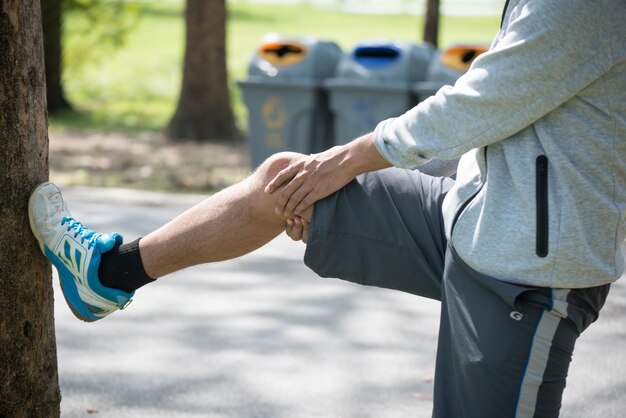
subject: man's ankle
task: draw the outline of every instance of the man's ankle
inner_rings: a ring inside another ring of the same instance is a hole
[[[98,272],[100,281],[104,286],[122,290],[129,293],[147,284],[156,281],[145,272],[139,249],[140,238],[130,243],[120,245],[107,252],[102,254]]]

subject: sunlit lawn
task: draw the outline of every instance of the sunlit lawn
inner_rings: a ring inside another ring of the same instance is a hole
[[[124,44],[117,48],[104,48],[102,53],[98,54],[98,44],[93,46],[97,59],[84,60],[80,65],[67,67],[64,76],[65,87],[70,100],[80,112],[79,116],[72,114],[51,118],[50,125],[58,129],[69,128],[134,131],[143,130],[161,130],[167,123],[175,107],[180,84],[184,37],[184,23],[183,2],[152,1],[141,4],[136,24],[128,34]],[[232,90],[233,103],[240,127],[245,128],[246,113],[234,80],[245,77],[251,55],[261,38],[268,32],[312,36],[336,41],[346,52],[363,39],[407,40],[417,43],[421,37],[422,18],[408,15],[387,16],[347,14],[305,5],[294,6],[240,3],[230,3],[229,8],[228,33],[228,61]],[[443,17],[441,42],[443,46],[458,42],[489,42],[497,30],[499,22],[498,16],[484,17]],[[81,21],[77,13],[68,16],[65,24],[67,29],[66,50],[73,46],[72,36],[81,36],[71,29]]]

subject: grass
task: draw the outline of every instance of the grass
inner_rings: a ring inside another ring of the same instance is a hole
[[[184,23],[183,2],[157,0],[139,5],[135,23],[129,32],[123,45],[117,48],[93,46],[92,54],[78,65],[65,67],[64,80],[67,96],[79,112],[64,113],[50,118],[50,126],[57,129],[75,129],[134,132],[141,131],[159,131],[163,129],[174,111],[180,85],[184,39]],[[261,38],[268,32],[316,37],[336,41],[346,52],[363,39],[405,40],[419,42],[423,23],[420,17],[405,15],[384,16],[347,14],[308,5],[273,5],[230,2],[229,6],[228,33],[228,63],[234,109],[240,126],[245,130],[246,112],[234,81],[245,77],[249,60]],[[498,29],[499,17],[463,17],[452,16],[441,19],[441,45],[447,45],[459,42],[489,42]],[[66,32],[65,47],[67,52],[81,39],[80,28],[81,16],[77,13],[67,15],[65,24]]]

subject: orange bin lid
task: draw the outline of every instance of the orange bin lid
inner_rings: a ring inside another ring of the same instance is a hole
[[[467,71],[474,60],[477,57],[489,49],[485,47],[476,45],[459,45],[457,46],[449,47],[442,53],[441,60],[444,65],[452,69],[463,72]]]
[[[293,65],[305,59],[307,55],[307,47],[301,43],[295,42],[268,42],[262,44],[259,48],[258,55],[261,59],[265,60],[275,65]]]

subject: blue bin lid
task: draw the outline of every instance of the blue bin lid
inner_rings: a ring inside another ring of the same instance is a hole
[[[370,69],[378,69],[386,67],[395,63],[401,56],[403,52],[397,45],[391,44],[381,44],[377,45],[367,45],[357,46],[352,53],[352,59],[364,67]]]

